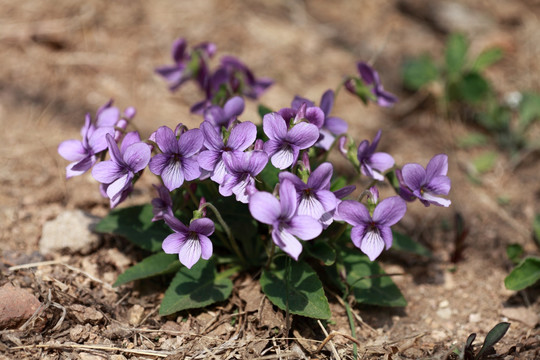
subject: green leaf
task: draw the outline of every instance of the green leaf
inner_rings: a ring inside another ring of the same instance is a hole
[[[463,34],[455,33],[450,36],[446,44],[445,55],[445,59],[446,69],[450,78],[455,77],[462,72],[466,61],[466,56],[468,48],[468,42]]]
[[[533,236],[538,246],[540,246],[540,214],[536,214],[533,224]]]
[[[540,95],[533,93],[524,93],[521,101],[519,105],[519,119],[520,125],[522,129],[526,129],[529,125],[540,118]]]
[[[435,63],[428,55],[424,55],[418,58],[406,60],[403,66],[403,81],[405,88],[415,91],[436,80],[439,76],[439,72]]]
[[[280,170],[273,166],[270,160],[263,170],[259,175],[260,179],[264,182],[266,190],[270,192],[273,192],[275,186],[279,181],[278,174],[279,176]]]
[[[478,56],[473,64],[472,69],[474,71],[480,72],[501,59],[503,55],[501,48],[492,48],[484,51]]]
[[[516,266],[505,279],[504,282],[507,289],[517,291],[524,289],[529,286],[534,285],[540,278],[540,258],[536,257],[528,257],[521,261],[521,263]]]
[[[524,251],[523,247],[519,244],[511,244],[507,246],[506,251],[508,258],[515,264],[519,263],[524,253]]]
[[[160,251],[162,242],[171,232],[164,222],[160,221],[154,222],[150,221],[153,217],[152,208],[152,204],[146,204],[113,210],[97,224],[95,231],[102,233],[109,233],[122,236],[141,248],[153,252]]]
[[[351,81],[352,81],[354,85],[355,95],[360,98],[363,103],[367,104],[369,100],[375,101],[377,99],[375,95],[371,92],[371,87],[367,86],[362,80],[363,79],[356,78],[352,78]]]
[[[482,347],[478,353],[476,354],[475,359],[481,359],[485,352],[491,348],[499,341],[500,341],[507,331],[511,324],[507,322],[501,322],[488,332],[485,339]]]
[[[393,237],[393,241],[392,248],[396,250],[401,251],[412,253],[423,256],[427,257],[431,257],[432,253],[425,247],[421,244],[415,241],[408,236],[403,234],[396,231],[392,231]]]
[[[310,256],[316,259],[321,261],[324,265],[328,266],[333,264],[335,262],[336,256],[335,250],[324,240],[315,240],[309,242],[305,244],[304,248],[308,254]]]
[[[470,133],[463,137],[458,140],[458,145],[460,148],[469,149],[469,148],[483,146],[487,144],[487,137],[483,134],[475,132],[471,133]]]
[[[216,273],[214,261],[206,261],[201,259],[190,269],[184,267],[179,270],[175,276],[166,292],[161,304],[159,312],[160,315],[169,315],[185,309],[201,308],[220,301],[226,300],[231,294],[233,285],[231,280],[227,277]]]
[[[490,90],[490,86],[486,80],[483,76],[476,72],[468,72],[460,79],[456,86],[455,92],[458,99],[467,102],[471,104],[475,104],[485,100]]]
[[[473,164],[477,172],[481,174],[489,171],[494,167],[497,157],[497,153],[489,151],[479,155],[474,158],[473,159]]]
[[[284,255],[274,259],[272,268],[263,270],[260,280],[261,286],[263,291],[271,302],[282,310],[286,311],[288,301],[289,312],[295,314],[308,317],[322,319],[329,319],[331,316],[330,308],[321,283],[315,271],[306,262],[298,262],[289,260],[290,268],[288,286],[285,278],[287,259]]]
[[[176,272],[181,266],[177,254],[167,254],[160,252],[161,253],[154,254],[146,258],[139,263],[127,269],[124,273],[120,274],[113,286],[118,286],[132,281],[146,278]]]
[[[348,183],[347,179],[343,176],[339,176],[333,180],[331,184],[330,191],[335,191],[340,189],[348,185]]]
[[[357,302],[371,305],[399,307],[400,306],[406,306],[407,302],[396,285],[392,281],[391,277],[387,276],[378,263],[371,261],[357,249],[347,249],[342,250],[341,257],[347,273],[347,282],[352,289]]]
[[[261,104],[258,107],[258,113],[262,120],[264,116],[265,115],[273,112],[272,111],[270,108],[269,108]]]

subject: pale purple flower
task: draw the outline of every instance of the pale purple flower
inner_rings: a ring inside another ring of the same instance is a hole
[[[362,141],[358,147],[357,156],[359,162],[361,173],[364,175],[379,181],[383,181],[384,179],[383,173],[394,166],[394,159],[388,153],[382,152],[375,152],[381,137],[381,131],[379,130],[376,135],[371,146],[368,140]]]
[[[173,212],[172,210],[173,204],[171,196],[169,190],[165,187],[161,185],[153,185],[158,193],[158,197],[153,199],[152,199],[151,203],[153,207],[152,211],[153,211],[154,216],[151,221],[155,221],[162,220],[165,214],[169,214],[169,215],[173,216]]]
[[[219,187],[220,194],[224,196],[229,196],[235,193],[237,201],[244,203],[248,203],[250,195],[255,187],[255,176],[259,174],[265,167],[268,162],[268,155],[263,151],[252,151],[250,152],[243,152],[229,153],[225,154],[223,159],[228,170],[221,185]]]
[[[223,157],[225,153],[234,154],[241,153],[254,143],[257,133],[256,126],[250,122],[238,123],[230,132],[228,139],[224,142],[220,132],[216,131],[213,125],[206,121],[201,124],[200,128],[204,135],[204,144],[207,150],[201,151],[198,157],[200,167],[212,173],[211,179],[219,184],[222,183],[227,172]]]
[[[104,127],[96,127],[91,121],[90,115],[86,114],[85,123],[81,130],[82,141],[73,139],[62,142],[58,148],[58,152],[62,157],[71,162],[66,168],[66,178],[81,175],[91,168],[97,161],[97,154],[103,151],[107,148],[107,142],[105,137],[107,134],[114,135],[114,129],[112,126]]]
[[[367,64],[363,62],[357,63],[357,67],[361,77],[365,84],[372,86],[371,91],[376,96],[378,105],[384,107],[390,107],[394,105],[398,100],[396,96],[384,90],[378,74],[372,67]]]
[[[217,106],[218,105],[211,106],[205,109],[204,114],[204,119],[215,127],[218,132],[221,132],[222,127],[228,128],[237,118],[244,111],[245,103],[242,97],[236,96],[228,100],[223,107]]]
[[[98,181],[106,185],[106,193],[112,202],[122,197],[123,193],[131,187],[134,176],[141,171],[148,165],[151,155],[150,147],[145,143],[140,141],[140,135],[136,132],[130,132],[125,136],[119,149],[111,134],[106,135],[110,156],[110,160],[104,161],[95,165],[92,171],[93,177]]]
[[[450,200],[437,196],[438,195],[448,195],[451,187],[451,182],[447,175],[448,169],[448,157],[444,154],[438,154],[431,159],[425,169],[421,165],[414,163],[404,165],[402,169],[402,176],[404,184],[409,188],[413,195],[417,197],[426,207],[432,204],[447,207],[451,204]]]
[[[337,203],[336,195],[330,191],[330,182],[333,172],[333,168],[331,164],[327,162],[320,165],[311,173],[306,184],[295,175],[289,172],[280,172],[279,177],[280,183],[287,179],[294,185],[296,192],[298,209],[297,210],[298,215],[307,215],[321,222],[325,228],[332,222],[332,215]]]
[[[269,140],[264,145],[264,149],[271,158],[272,164],[277,168],[284,169],[294,164],[298,157],[300,150],[309,148],[319,139],[319,131],[316,125],[301,122],[295,125],[289,130],[286,122],[280,114],[276,113],[265,114],[263,121],[263,129]]]
[[[213,246],[209,236],[212,235],[215,229],[214,223],[209,218],[202,218],[193,220],[188,227],[173,216],[165,213],[164,218],[167,225],[175,232],[163,240],[162,248],[166,254],[178,254],[180,262],[189,269],[201,258],[207,260],[212,256],[213,250]]]
[[[162,153],[156,155],[150,160],[149,167],[150,171],[156,175],[160,175],[165,186],[171,191],[178,188],[183,184],[185,180],[190,181],[198,178],[201,174],[197,160],[194,157],[202,147],[204,142],[204,136],[200,129],[192,129],[180,134],[178,139],[170,128],[163,126],[156,131],[155,138],[157,144]]]
[[[398,222],[404,215],[406,211],[406,202],[398,196],[394,196],[383,200],[377,205],[373,211],[373,216],[371,216],[367,208],[362,204],[356,201],[350,200],[345,200],[339,204],[338,209],[341,218],[353,226],[351,233],[351,239],[354,245],[367,255],[371,261],[375,260],[381,253],[384,248],[389,249],[392,245],[393,238],[391,229],[390,227]]]
[[[216,50],[216,46],[211,43],[203,43],[193,48],[191,52],[187,52],[187,43],[185,39],[181,38],[174,42],[171,50],[173,59],[176,64],[159,67],[155,69],[156,73],[164,77],[168,84],[171,91],[175,91],[186,81],[195,78],[201,88],[205,87],[208,80],[208,67],[207,63],[209,58],[213,56]]]
[[[302,245],[297,238],[304,240],[310,240],[319,236],[322,231],[322,225],[316,220],[309,216],[296,214],[297,206],[296,191],[292,182],[285,180],[280,184],[279,193],[279,201],[271,194],[267,192],[257,192],[251,195],[249,201],[249,208],[253,217],[258,221],[272,226],[272,238],[274,243],[286,253],[297,261],[302,249]]]

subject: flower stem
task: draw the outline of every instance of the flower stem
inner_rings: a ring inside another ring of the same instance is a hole
[[[212,204],[207,202],[201,205],[199,209],[200,210],[204,209],[205,207],[209,207],[212,211],[215,214],[216,218],[223,228],[229,240],[231,246],[233,250],[240,259],[242,263],[247,264],[247,262],[241,251],[231,230],[222,217],[218,209]]]
[[[348,294],[348,288],[346,294],[344,294],[343,298],[347,315],[348,320],[350,329],[351,331],[351,336],[356,339],[356,330],[354,322],[354,320],[351,307],[347,300]],[[356,343],[354,343],[353,346],[353,358],[356,359],[358,358],[358,351]]]

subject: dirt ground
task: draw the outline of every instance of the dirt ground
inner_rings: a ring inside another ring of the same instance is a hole
[[[220,55],[231,54],[243,59],[259,75],[273,78],[277,83],[260,100],[272,109],[287,107],[295,94],[317,100],[327,88],[334,88],[345,74],[354,72],[357,60],[371,60],[382,75],[385,88],[397,94],[402,102],[390,110],[362,105],[350,96],[339,96],[333,113],[347,120],[357,140],[372,139],[378,129],[383,129],[382,149],[394,155],[397,163],[418,162],[425,165],[435,153],[449,154],[452,207],[426,209],[419,203],[412,204],[399,228],[434,251],[432,260],[390,252],[380,258],[386,272],[407,274],[394,278],[409,303],[404,309],[355,306],[360,357],[367,359],[444,359],[474,331],[481,341],[492,327],[503,320],[512,323],[508,333],[495,348],[502,359],[540,359],[540,332],[537,325],[540,308],[540,292],[536,288],[516,293],[505,289],[503,281],[512,266],[504,251],[509,243],[520,243],[528,253],[537,253],[530,232],[535,213],[540,213],[540,159],[532,152],[515,167],[506,153],[490,145],[487,149],[498,152],[495,168],[481,176],[482,184],[471,183],[467,174],[473,156],[482,151],[457,148],[456,140],[473,130],[459,119],[440,118],[433,106],[412,106],[415,97],[401,88],[400,67],[406,57],[427,52],[440,59],[448,31],[463,31],[470,37],[473,54],[492,45],[502,47],[506,56],[486,73],[501,95],[517,90],[540,91],[540,2],[535,0],[457,1],[459,11],[442,1],[385,0],[373,1],[245,1],[144,1],[140,0],[36,1],[0,0],[0,127],[5,137],[0,143],[0,286],[9,282],[34,294],[45,307],[39,318],[23,330],[0,330],[0,356],[9,359],[240,359],[263,358],[351,359],[353,342],[339,334],[320,352],[316,349],[325,336],[320,323],[295,316],[290,334],[283,334],[284,316],[264,302],[256,281],[245,275],[236,278],[232,299],[201,311],[191,311],[164,318],[156,315],[165,284],[143,282],[110,288],[118,275],[145,255],[123,240],[106,237],[99,248],[86,255],[62,253],[45,256],[38,252],[43,225],[67,209],[78,209],[103,217],[109,208],[90,175],[65,181],[64,167],[68,164],[55,151],[64,139],[77,138],[87,112],[93,113],[111,97],[120,108],[135,106],[138,112],[135,123],[144,137],[163,124],[173,128],[179,121],[197,127],[200,118],[189,114],[189,106],[200,98],[191,84],[172,95],[152,70],[157,66],[170,63],[170,45],[177,37],[185,37],[192,45],[206,40],[216,43]],[[462,261],[450,262],[455,249],[454,214],[461,214],[469,231]],[[330,298],[333,315],[325,330],[350,335],[344,307],[335,299]],[[144,203],[153,197],[150,175],[127,204]],[[50,260],[54,263],[12,271],[8,267]],[[254,103],[250,105],[241,119],[257,121]]]

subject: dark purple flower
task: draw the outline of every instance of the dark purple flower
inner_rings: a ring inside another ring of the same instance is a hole
[[[447,207],[451,204],[450,200],[439,197],[436,195],[448,195],[451,187],[451,182],[447,175],[448,169],[448,157],[444,154],[438,154],[431,159],[425,170],[421,165],[414,163],[404,165],[402,171],[403,182],[408,188],[426,207],[432,204]]]
[[[399,196],[403,199],[408,202],[412,202],[413,201],[417,198],[407,186],[404,181],[402,173],[403,172],[399,169],[395,169],[395,174],[399,184],[399,188],[397,189],[396,190]]]
[[[253,73],[245,64],[235,57],[229,56],[223,56],[221,59],[221,66],[215,73],[212,80],[214,83],[211,85],[216,89],[225,84],[232,94],[243,95],[253,99],[259,98],[265,90],[273,84],[273,80],[266,78],[255,78]]]
[[[107,134],[114,135],[114,129],[112,126],[104,127],[96,127],[91,121],[90,115],[86,114],[85,123],[81,130],[82,140],[67,140],[61,143],[58,148],[58,152],[62,157],[71,162],[66,168],[66,178],[70,178],[82,174],[91,168],[97,161],[96,155],[107,148],[107,142],[105,137]]]
[[[218,132],[212,124],[205,120],[201,125],[200,128],[204,135],[204,144],[207,150],[202,151],[198,156],[198,160],[200,167],[213,173],[211,179],[220,184],[223,182],[227,170],[223,161],[223,155],[226,153],[241,153],[254,143],[257,133],[256,126],[250,122],[238,123],[230,132],[228,139],[224,142],[220,132]]]
[[[304,240],[310,240],[320,235],[322,231],[322,225],[316,220],[309,216],[296,214],[297,206],[296,191],[292,182],[285,179],[280,185],[279,192],[279,201],[271,194],[267,192],[257,192],[251,195],[249,201],[249,208],[252,215],[258,221],[272,226],[272,238],[274,243],[278,246],[286,253],[297,261],[302,249],[302,245],[297,238]]]
[[[164,77],[168,84],[171,91],[175,91],[186,81],[192,79],[196,79],[200,87],[203,89],[208,81],[208,59],[214,55],[216,48],[214,44],[210,43],[203,43],[193,48],[191,52],[187,52],[187,43],[185,39],[181,38],[173,42],[172,51],[172,57],[175,63],[174,65],[163,66],[155,69],[158,74]]]
[[[384,177],[382,173],[394,166],[394,159],[388,153],[382,152],[375,152],[381,137],[381,131],[379,130],[376,135],[371,146],[368,140],[362,141],[358,147],[357,156],[359,162],[361,173],[364,175],[379,181],[383,181]]]
[[[178,254],[180,262],[189,269],[202,257],[205,260],[207,260],[212,256],[213,246],[209,236],[212,235],[215,229],[214,223],[208,218],[193,219],[188,228],[173,216],[165,213],[164,219],[167,224],[174,232],[165,239],[162,245],[164,252],[168,254]]]
[[[300,150],[309,148],[319,139],[319,133],[318,129],[315,125],[302,122],[295,125],[289,130],[286,122],[280,114],[276,113],[265,114],[263,121],[263,129],[269,140],[264,145],[264,149],[271,158],[272,164],[277,168],[284,169],[294,164],[298,157]]]
[[[237,118],[244,111],[245,103],[242,97],[236,96],[227,101],[223,107],[218,106],[216,105],[208,107],[204,112],[204,119],[215,127],[218,132],[221,132],[222,127],[228,128]]]
[[[220,195],[229,196],[235,194],[237,200],[244,203],[248,203],[251,189],[255,187],[255,178],[264,168],[268,161],[268,155],[263,151],[253,151],[249,152],[234,152],[225,154],[223,159],[228,170],[219,188]]]
[[[132,187],[132,181],[135,175],[146,167],[150,161],[151,151],[149,146],[141,141],[138,132],[131,132],[125,135],[119,150],[114,138],[109,134],[105,135],[108,146],[111,159],[97,164],[93,168],[92,173],[93,177],[98,181],[106,185],[106,194],[113,202],[123,195],[121,194]]]
[[[310,106],[307,102],[299,103],[301,98],[296,97],[292,104],[293,108],[284,108],[279,110],[278,113],[288,122],[293,119],[292,123],[295,124],[305,119],[307,122],[316,126],[320,129],[324,123],[324,112],[318,107],[314,106]]]
[[[287,180],[291,181],[295,188],[297,196],[298,215],[307,215],[319,221],[326,227],[332,222],[332,215],[337,203],[336,195],[330,191],[330,182],[333,172],[333,168],[331,164],[327,162],[320,165],[311,173],[306,184],[295,175],[289,172],[280,172],[279,177],[280,182]]]
[[[202,147],[204,142],[204,137],[202,132],[198,129],[189,130],[181,134],[178,139],[170,128],[163,126],[156,131],[155,139],[158,146],[162,153],[154,156],[150,161],[149,167],[151,172],[161,177],[165,186],[171,191],[180,187],[184,182],[184,180],[190,181],[198,178],[201,174],[197,160],[194,157]]]
[[[372,86],[371,92],[376,96],[377,100],[377,105],[385,107],[391,107],[398,100],[396,96],[384,90],[378,74],[372,67],[367,64],[363,62],[359,62],[357,65],[358,70],[362,79],[368,86]]]
[[[362,204],[356,201],[350,200],[345,200],[339,204],[338,209],[341,218],[353,226],[351,233],[351,239],[355,246],[368,256],[371,261],[377,258],[381,253],[384,248],[389,249],[392,245],[393,240],[391,226],[397,223],[404,215],[406,211],[406,202],[397,196],[394,196],[381,201],[376,207],[373,212],[373,216],[371,216],[367,208]]]
[[[332,90],[328,90],[321,96],[320,107],[324,115],[324,119],[320,132],[321,136],[315,146],[322,148],[327,151],[329,150],[337,136],[346,133],[348,129],[347,123],[342,119],[338,117],[331,117],[330,115],[334,102],[334,93]],[[313,102],[300,97],[295,97],[292,103],[292,108],[295,109],[299,108],[302,103],[307,103],[308,108],[314,106]]]
[[[161,185],[154,185],[154,187],[158,193],[158,198],[154,198],[151,202],[153,209],[152,209],[154,216],[151,221],[155,221],[162,220],[164,215],[167,214],[173,216],[172,208],[173,204],[171,196],[169,190],[165,187]]]

